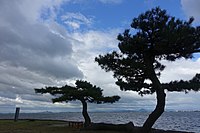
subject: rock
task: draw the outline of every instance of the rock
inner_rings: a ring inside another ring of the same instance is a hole
[[[129,132],[133,132],[134,130],[134,124],[132,122],[128,122],[130,123],[125,124],[126,128],[126,131]]]
[[[91,126],[83,128],[83,130],[105,130],[120,131],[125,131],[130,132],[130,133],[134,131],[134,124],[131,122],[130,122],[126,124],[114,124],[100,123],[93,123]]]
[[[142,133],[142,127],[134,126],[135,125],[131,122],[130,122],[126,124],[115,124],[99,123],[93,123],[91,126],[87,127],[86,127],[80,130],[94,130],[92,131],[98,130],[113,131],[120,131],[130,133]],[[165,130],[159,129],[155,129],[151,128],[153,129],[149,132],[152,133],[193,133],[195,132],[191,132],[177,131]]]

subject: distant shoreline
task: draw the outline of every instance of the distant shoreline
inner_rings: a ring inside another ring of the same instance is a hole
[[[130,112],[137,113],[144,113],[142,112],[147,113],[151,113],[152,111],[145,110],[143,111],[90,111],[92,112],[88,111],[90,113],[132,113]],[[35,112],[22,112],[22,111],[19,113],[28,114],[41,114],[56,113],[82,113],[80,112],[75,112],[71,111],[67,112],[53,112],[49,111]],[[188,110],[183,110],[173,111],[167,110],[169,111],[166,111],[163,113],[168,112],[200,112],[200,110],[190,110],[192,111]],[[5,112],[0,112],[0,114],[14,114],[14,110],[13,112],[9,112],[3,113]]]

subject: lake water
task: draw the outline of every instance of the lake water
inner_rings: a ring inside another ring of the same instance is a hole
[[[200,133],[200,112],[166,112],[158,119],[159,120],[155,123],[154,128],[158,128],[168,130],[173,130],[190,131],[198,133]],[[118,124],[127,123],[131,121],[135,124],[133,125],[142,126],[149,114],[150,113],[144,112],[123,112],[115,113],[117,112],[113,112],[111,113],[89,113],[93,122],[97,122],[113,123]],[[50,113],[46,112],[48,113],[21,113],[19,117],[21,119],[54,119],[58,120],[75,121],[83,121],[83,118],[81,113],[68,113],[64,112],[60,113]],[[0,114],[0,119],[12,119],[14,118],[14,114]]]

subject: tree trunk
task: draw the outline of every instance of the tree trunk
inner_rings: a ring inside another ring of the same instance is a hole
[[[85,100],[81,100],[82,106],[83,106],[82,113],[83,116],[85,120],[84,127],[89,127],[87,126],[91,125],[91,120],[88,114],[87,109],[87,104]]]
[[[153,62],[152,60],[148,58],[147,65],[147,72],[149,76],[149,78],[152,82],[153,86],[156,91],[157,104],[155,109],[154,110],[149,116],[143,125],[142,132],[143,133],[149,133],[152,127],[156,121],[162,114],[164,112],[165,106],[165,99],[166,95],[156,74],[154,69]]]

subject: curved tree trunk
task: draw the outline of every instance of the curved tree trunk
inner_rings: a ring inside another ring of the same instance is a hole
[[[83,106],[82,113],[83,116],[85,120],[84,126],[87,127],[91,124],[91,120],[87,112],[87,104],[85,100],[81,100],[82,106]]]
[[[147,65],[147,72],[151,81],[152,81],[153,86],[156,91],[157,104],[155,109],[154,110],[149,116],[143,125],[142,132],[143,133],[149,133],[152,127],[156,121],[162,114],[164,112],[165,106],[165,99],[166,95],[157,76],[156,75],[153,64],[153,61],[152,60],[148,58]]]

